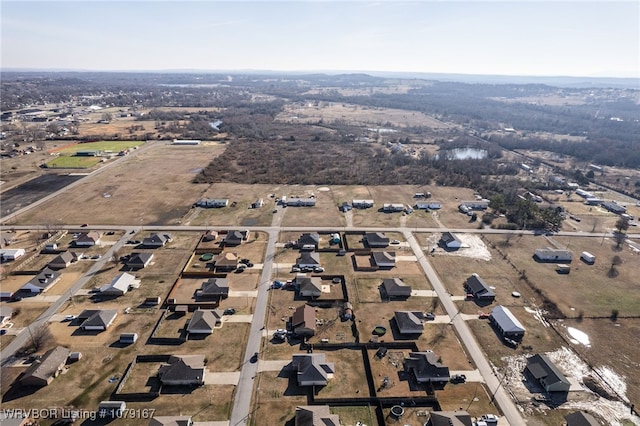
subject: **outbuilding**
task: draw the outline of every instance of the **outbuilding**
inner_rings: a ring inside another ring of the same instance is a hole
[[[584,261],[585,263],[590,264],[594,264],[596,259],[595,255],[592,254],[588,252],[585,251],[581,253],[580,259]]]

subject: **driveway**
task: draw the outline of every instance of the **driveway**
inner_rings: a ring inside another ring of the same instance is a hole
[[[207,371],[207,374],[205,376],[205,385],[237,385],[240,375],[240,371],[234,372],[215,372]]]

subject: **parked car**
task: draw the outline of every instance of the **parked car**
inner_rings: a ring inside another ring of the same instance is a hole
[[[463,374],[455,374],[450,378],[450,382],[455,384],[460,383],[465,383],[466,381],[466,376]]]
[[[490,314],[482,312],[480,313],[479,314],[479,319],[488,319],[490,316]]]
[[[89,224],[85,223],[80,226],[82,227],[87,227],[88,225]]]
[[[76,319],[76,315],[66,315],[64,319],[65,322],[69,322],[74,320]]]
[[[256,363],[258,361],[259,357],[259,353],[257,352],[255,352],[251,358],[250,361],[252,363]]]
[[[232,315],[236,313],[236,310],[233,308],[228,308],[223,311],[223,315]]]
[[[246,264],[251,262],[250,259],[244,258],[243,258],[238,261],[238,262],[242,264]]]
[[[401,242],[398,240],[395,240],[391,241],[391,244],[398,244]]]
[[[316,267],[312,270],[315,272],[323,272],[326,270],[322,267]]]
[[[292,267],[291,272],[301,272],[301,269],[298,267]]]
[[[431,313],[433,312],[427,312],[429,313],[425,313],[424,318],[427,321],[431,321],[435,320],[435,314]]]

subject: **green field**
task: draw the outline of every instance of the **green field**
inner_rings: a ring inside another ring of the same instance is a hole
[[[92,150],[99,151],[111,151],[117,153],[122,150],[139,146],[145,143],[141,141],[100,141],[96,142],[80,143],[63,148],[58,151],[61,155],[73,155],[79,151],[88,151]]]
[[[100,157],[87,157],[65,156],[60,156],[48,162],[46,165],[49,168],[89,168],[99,163],[103,159]]]

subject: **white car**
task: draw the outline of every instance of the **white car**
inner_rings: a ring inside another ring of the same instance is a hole
[[[64,321],[72,321],[77,318],[76,315],[66,315],[64,319]]]

